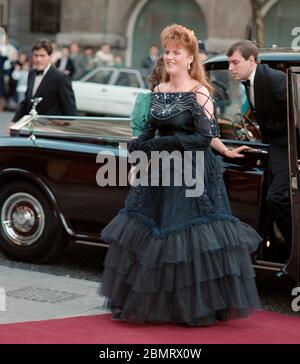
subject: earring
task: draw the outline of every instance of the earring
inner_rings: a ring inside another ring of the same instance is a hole
[[[189,71],[191,68],[191,64],[189,63],[187,68],[188,68]]]

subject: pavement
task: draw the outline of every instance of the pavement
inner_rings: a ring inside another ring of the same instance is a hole
[[[12,119],[15,113],[16,112],[8,111],[3,111],[5,112],[0,112],[0,136],[7,136],[8,134],[8,126]]]
[[[85,280],[66,277],[62,277],[44,273],[0,266],[0,324],[44,320],[70,317],[91,315],[95,315],[106,312],[103,307],[105,298],[98,296],[97,291],[99,287],[99,283]]]

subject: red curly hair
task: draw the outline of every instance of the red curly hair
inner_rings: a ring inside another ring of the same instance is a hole
[[[206,74],[204,68],[200,59],[198,47],[198,41],[193,31],[181,25],[176,24],[172,24],[163,29],[160,36],[161,42],[164,49],[171,44],[177,47],[182,47],[188,50],[188,51],[193,57],[193,61],[190,68],[189,73],[192,78],[196,80],[208,89],[211,94],[213,92],[213,88],[207,79]],[[168,82],[170,80],[170,76],[166,73],[164,76],[164,82]]]

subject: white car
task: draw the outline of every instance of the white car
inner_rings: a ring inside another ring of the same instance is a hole
[[[146,85],[141,74],[138,70],[127,68],[120,68],[105,66],[101,66],[91,71],[78,81],[73,81],[72,84],[74,92],[78,111],[81,112],[101,115],[130,116],[133,109],[136,97],[138,93],[150,92],[150,90],[146,88]]]

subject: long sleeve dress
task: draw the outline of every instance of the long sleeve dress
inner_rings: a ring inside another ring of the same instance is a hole
[[[250,257],[250,253],[256,250],[262,239],[255,230],[232,215],[223,179],[223,167],[221,157],[215,156],[210,147],[211,139],[219,134],[218,124],[214,115],[209,116],[204,105],[198,105],[195,91],[181,93],[153,93],[148,121],[143,134],[137,139],[131,142],[131,150],[156,151],[204,151],[204,189],[201,195],[196,197],[186,197],[186,184],[178,187],[174,182],[167,186],[141,186],[131,187],[124,207],[104,229],[101,234],[102,239],[110,244],[105,263],[100,293],[108,298],[109,306],[117,318],[143,322],[160,322],[183,323],[190,325],[212,325],[216,319],[223,320],[236,317],[246,317],[248,313],[260,308],[260,304],[255,283],[255,276]]]
[[[145,93],[139,93],[136,98],[135,104],[132,112],[131,115],[130,125],[132,129],[132,134],[134,137],[138,137],[143,131],[148,118],[149,110],[150,110],[151,98],[151,94],[152,93],[149,92]]]

